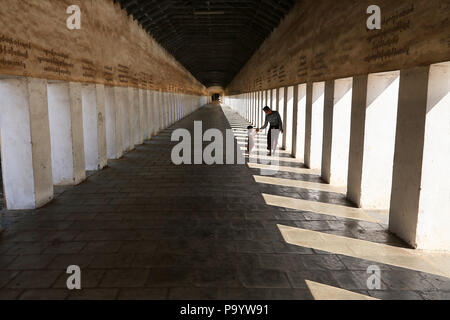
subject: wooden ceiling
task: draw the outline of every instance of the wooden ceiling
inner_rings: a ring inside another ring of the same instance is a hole
[[[226,87],[264,41],[279,24],[282,18],[290,11],[296,0],[215,1],[187,0],[114,0],[140,23],[143,28],[150,34],[197,78],[201,82],[207,87],[212,86],[219,86]]]

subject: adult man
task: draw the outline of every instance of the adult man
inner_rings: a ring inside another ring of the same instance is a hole
[[[271,156],[276,150],[277,145],[280,132],[283,133],[283,123],[280,114],[276,111],[272,111],[267,105],[263,110],[266,115],[265,123],[263,127],[257,130],[258,132],[267,128],[270,123],[269,131],[267,137],[267,148],[269,152],[268,155]]]

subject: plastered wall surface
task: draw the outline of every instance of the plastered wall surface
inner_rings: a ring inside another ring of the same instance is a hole
[[[0,0],[0,74],[99,84],[188,93],[198,95],[206,93],[206,89],[178,62],[151,37],[123,10],[111,0]],[[66,23],[68,16],[66,9],[72,5],[78,5],[81,10],[81,30],[68,30]]]
[[[316,82],[372,73],[397,70],[423,65],[427,65],[450,60],[450,25],[449,20],[450,0],[380,0],[375,3],[381,7],[382,30],[367,30],[367,20],[369,16],[366,12],[369,5],[374,5],[373,1],[349,0],[303,0],[298,3],[249,61],[227,88],[227,95],[310,82]]]

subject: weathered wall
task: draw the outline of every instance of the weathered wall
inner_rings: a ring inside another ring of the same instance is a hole
[[[396,70],[450,60],[450,0],[379,0],[375,1],[361,0],[301,0],[255,54],[227,88],[228,95],[256,90],[267,89],[313,81],[329,80],[370,73]],[[367,30],[366,23],[368,16],[366,12],[368,5],[378,4],[382,11],[382,30]]]
[[[0,74],[13,75],[70,81],[94,83],[101,83],[106,85],[139,87],[154,90],[174,91],[192,94],[205,93],[205,88],[152,38],[123,10],[111,0],[0,0]],[[82,14],[81,30],[69,30],[66,25],[67,16],[66,11],[67,7],[74,4],[80,6]]]

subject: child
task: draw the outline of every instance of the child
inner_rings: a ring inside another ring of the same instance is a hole
[[[248,154],[250,155],[252,152],[255,146],[255,137],[257,134],[257,130],[252,126],[250,126],[246,129],[248,129]]]

